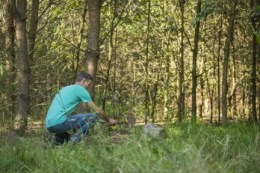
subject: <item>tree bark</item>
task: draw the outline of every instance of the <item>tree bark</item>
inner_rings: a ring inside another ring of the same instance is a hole
[[[221,39],[222,35],[222,28],[223,20],[221,16],[220,23],[220,27],[218,33],[218,44],[217,61],[217,112],[218,118],[217,116],[218,121],[218,125],[220,125],[221,117],[221,89],[220,85],[221,81],[220,76],[221,69],[220,68],[220,61],[222,60],[220,60],[222,45]]]
[[[153,91],[152,102],[152,106],[151,110],[152,109],[151,111],[152,123],[156,122],[155,121],[155,112],[157,101],[158,88],[159,80],[159,74],[157,74],[157,79],[155,85],[154,83]]]
[[[252,41],[252,64],[251,81],[251,104],[252,112],[249,116],[249,121],[251,121],[255,123],[257,122],[257,118],[256,103],[256,80],[257,76],[256,74],[257,60],[257,56],[260,54],[257,54],[257,40],[256,35],[255,33],[257,29],[256,24],[256,19],[254,15],[252,15],[251,20],[252,27],[254,31],[253,30]],[[250,6],[252,11],[254,11],[254,7],[255,7],[258,5],[260,5],[256,3],[258,2],[254,3],[254,0],[250,0]]]
[[[75,59],[74,68],[75,70],[74,75],[75,73],[74,81],[71,82],[74,82],[75,81],[78,71],[80,59],[81,45],[82,45],[83,35],[84,33],[86,20],[87,10],[88,4],[87,6],[87,1],[85,1],[84,8],[82,16],[82,22],[80,30],[79,41],[77,45],[77,47],[75,55]]]
[[[197,65],[197,56],[198,52],[199,36],[200,20],[199,19],[196,23],[195,29],[194,42],[193,54],[192,75],[192,122],[196,122],[196,114],[197,110],[196,103],[196,98],[197,80],[197,69],[196,71]],[[201,11],[201,0],[198,0],[197,3],[197,18],[198,18]]]
[[[26,0],[18,0],[16,1],[15,22],[16,35],[17,55],[17,69],[18,91],[18,103],[17,101],[18,106],[14,125],[15,130],[19,132],[24,133],[27,127],[27,118],[29,107],[29,70],[28,55],[27,50],[26,29],[26,8],[27,4]]]
[[[231,15],[229,19],[229,25],[227,29],[227,36],[224,48],[224,56],[223,69],[222,86],[222,120],[223,124],[226,124],[227,122],[227,102],[228,84],[228,66],[230,54],[230,46],[233,38],[234,28],[235,14],[237,1],[233,2]]]
[[[237,86],[237,70],[236,66],[237,67],[236,59],[235,55],[236,56],[234,52],[235,52],[234,46],[233,48],[233,53],[232,60],[233,62],[232,67],[233,65],[232,70],[233,75],[232,73],[233,81],[232,79],[233,83],[232,81],[233,85],[232,83],[233,87],[231,88],[233,88],[231,93],[230,96],[230,106],[232,106],[232,116],[235,117],[237,116],[237,106],[236,102],[237,94],[236,89],[237,91],[236,87],[237,89],[236,84]]]
[[[34,52],[37,32],[38,20],[38,14],[39,4],[39,0],[32,0],[31,11],[30,22],[30,26],[28,34],[28,59],[29,67],[28,76],[30,76],[30,67],[32,64],[34,60]],[[28,109],[29,114],[30,112],[30,98],[28,104],[29,104]]]
[[[89,26],[87,37],[88,43],[86,55],[84,61],[84,66],[86,71],[95,79],[96,77],[97,67],[100,56],[100,30],[100,16],[101,4],[101,0],[88,0],[88,4]],[[92,97],[94,93],[95,84],[95,80],[90,90]]]
[[[150,36],[150,22],[151,6],[151,0],[149,0],[148,3],[148,7],[147,24],[147,32],[146,47],[146,51],[145,68],[145,99],[145,124],[147,124],[149,115],[150,115],[149,102],[149,84],[148,86],[149,73],[148,68],[149,70],[149,52]]]
[[[185,113],[184,108],[185,110],[184,103],[184,40],[183,42],[184,36],[184,8],[185,0],[179,0],[180,9],[181,13],[181,35],[180,52],[180,64],[179,81],[179,90],[178,107],[178,121],[181,122],[183,117]]]
[[[28,36],[28,54],[29,62],[30,64],[33,60],[34,50],[36,37],[38,22],[38,14],[39,4],[39,0],[32,0],[31,13],[30,22],[30,26]]]

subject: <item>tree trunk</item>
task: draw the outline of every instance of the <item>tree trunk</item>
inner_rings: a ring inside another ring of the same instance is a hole
[[[8,83],[9,86],[13,86],[14,85],[15,77],[16,77],[15,72],[15,36],[14,17],[14,13],[15,1],[13,0],[7,0],[5,3],[5,8],[4,6],[6,13],[5,11],[4,17],[6,25],[6,30],[5,28],[6,36],[5,35],[6,52],[7,56],[6,69],[10,74],[9,76]],[[15,112],[15,99],[16,97],[13,90],[9,88],[10,94],[7,94],[10,96],[11,100],[11,114],[13,115]]]
[[[101,4],[101,0],[88,0],[88,5],[89,23],[88,36],[87,34],[88,43],[86,55],[84,61],[84,66],[86,71],[95,79],[96,77],[97,67],[100,56],[100,50],[99,46],[100,38],[100,16]],[[91,93],[93,97],[93,93],[94,95],[95,82],[94,82],[90,90]]]
[[[38,22],[38,14],[39,4],[39,0],[32,0],[31,11],[30,22],[30,26],[28,34],[28,54],[29,68],[29,72],[28,76],[30,76],[30,66],[32,65],[34,53],[36,37]],[[30,113],[30,100],[29,98],[28,112]]]
[[[170,106],[169,105],[170,101],[169,96],[170,98],[169,92],[170,94],[170,89],[169,85],[170,81],[170,58],[171,57],[167,56],[166,61],[166,78],[165,83],[166,83],[164,87],[164,92],[165,90],[164,97],[164,107],[163,105],[164,111],[164,116],[166,116],[167,123],[170,119],[169,118],[169,111]],[[172,113],[171,115],[170,117],[172,117]]]
[[[113,45],[112,46],[113,42],[114,41],[109,40],[107,48],[108,57],[108,61],[107,65],[106,74],[104,85],[105,86],[104,89],[103,94],[102,105],[102,109],[105,110],[106,108],[106,103],[107,95],[109,92],[109,81],[111,68],[112,60],[112,51],[111,49],[113,48],[111,48]],[[113,35],[112,32],[114,31],[111,31],[110,35],[110,39],[113,39]]]
[[[148,120],[148,116],[150,115],[149,102],[149,87],[148,83],[149,75],[148,66],[149,68],[149,53],[150,31],[150,21],[151,5],[151,0],[149,0],[148,3],[148,7],[147,24],[147,35],[146,48],[146,52],[145,69],[146,74],[145,79],[145,124],[147,124]]]
[[[222,29],[223,19],[221,18],[219,31],[218,34],[218,44],[217,61],[217,112],[218,118],[217,116],[218,122],[219,126],[220,125],[221,117],[221,94],[220,90],[221,92],[220,83],[221,83],[220,74],[221,69],[220,68],[220,61],[222,60],[220,60],[222,44],[221,40],[222,34]]]
[[[158,73],[156,83],[154,85],[153,89],[152,104],[152,109],[151,114],[153,124],[155,121],[155,112],[157,101],[158,86],[159,80],[159,75]]]
[[[39,4],[39,0],[32,0],[31,13],[30,22],[30,26],[28,36],[28,54],[29,62],[30,64],[33,60],[34,50],[36,37],[38,22],[38,14]]]
[[[26,8],[27,4],[26,0],[19,0],[16,2],[15,21],[16,34],[17,54],[17,69],[18,91],[18,103],[17,101],[18,106],[14,125],[15,130],[24,133],[27,127],[27,118],[29,107],[29,67],[27,50],[26,29]]]
[[[82,16],[82,22],[80,30],[79,42],[77,43],[77,47],[75,55],[74,71],[75,70],[74,75],[75,77],[74,76],[74,81],[71,82],[74,82],[75,81],[78,71],[79,64],[80,60],[80,55],[82,42],[84,30],[85,28],[86,17],[87,11],[87,1],[85,1],[84,8]]]
[[[201,94],[200,92],[201,96],[201,101],[199,105],[199,116],[202,117],[204,113],[204,99],[205,101],[204,94],[204,81],[202,75],[200,78],[200,82]],[[202,62],[202,66],[200,68],[204,69],[205,67],[204,66],[204,62]],[[203,73],[203,69],[202,72],[200,73]]]
[[[179,0],[180,9],[181,13],[181,34],[180,57],[180,64],[179,81],[179,90],[178,107],[178,121],[181,122],[183,117],[185,113],[184,112],[185,107],[184,106],[184,40],[183,42],[184,36],[184,8],[185,0]]]
[[[223,69],[222,86],[222,120],[223,124],[226,124],[227,122],[227,102],[228,84],[228,65],[230,53],[230,46],[233,38],[234,28],[235,15],[236,7],[237,2],[235,1],[233,4],[231,15],[229,19],[229,25],[227,29],[227,36],[224,49],[224,56]]]
[[[235,52],[234,47],[233,50],[233,57],[232,55],[233,67],[232,71],[233,73],[233,89],[231,94],[230,95],[231,99],[230,97],[231,100],[232,98],[230,106],[232,103],[232,116],[235,117],[237,116],[237,108],[236,99],[237,95],[236,92],[237,88],[236,90],[237,80],[237,70],[236,66],[237,67],[236,59],[235,55],[236,56],[234,52]]]
[[[253,30],[252,41],[252,64],[251,81],[251,104],[252,112],[249,116],[249,120],[256,123],[257,121],[256,101],[256,77],[257,57],[257,41],[256,34],[255,34],[257,29],[256,25],[256,21],[255,16],[252,16],[251,18],[251,22]],[[255,5],[253,0],[250,0],[251,11],[252,9],[252,12],[257,5],[256,3]]]
[[[214,91],[214,87],[213,85],[211,89],[211,86],[209,82],[209,79],[208,74],[206,77],[207,87],[210,104],[210,115],[209,119],[210,123],[213,123],[213,111],[214,107],[213,103]]]
[[[196,103],[196,98],[197,80],[197,69],[196,71],[197,65],[197,56],[198,52],[199,36],[200,20],[199,19],[196,23],[195,29],[194,42],[193,54],[192,75],[192,122],[196,122],[196,114],[197,110]],[[197,3],[197,18],[198,18],[201,11],[201,0],[198,0]]]
[[[259,109],[258,114],[258,123],[260,126],[260,92],[259,94],[260,88],[259,89],[260,86],[258,85],[258,90],[257,88],[258,92],[258,111]],[[258,49],[257,53],[258,51],[257,58],[258,58],[257,63],[259,66],[260,62],[260,43],[258,43],[258,47],[257,51]],[[256,79],[259,81],[259,78]],[[260,23],[259,24],[260,26]]]

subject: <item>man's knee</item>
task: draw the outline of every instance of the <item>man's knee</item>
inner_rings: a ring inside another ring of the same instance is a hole
[[[91,117],[90,115],[87,121],[88,125],[90,128],[95,126],[97,124],[99,117],[98,119],[98,114],[94,113],[96,114],[91,114]]]

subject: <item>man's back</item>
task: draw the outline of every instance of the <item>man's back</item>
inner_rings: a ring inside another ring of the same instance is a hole
[[[59,124],[65,121],[66,120],[66,116],[70,115],[77,107],[81,102],[88,102],[92,101],[90,95],[86,89],[83,86],[75,84],[74,85],[70,85],[62,88],[55,96],[51,104],[47,113],[46,120],[46,126],[47,128],[57,124]]]

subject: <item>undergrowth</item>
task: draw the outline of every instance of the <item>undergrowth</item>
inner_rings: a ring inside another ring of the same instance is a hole
[[[120,172],[132,173],[147,172],[151,173],[186,172],[197,172],[201,173],[206,172],[260,172],[260,168],[258,165],[260,162],[260,134],[258,128],[252,125],[244,124],[232,124],[224,127],[220,127],[198,123],[196,124],[182,123],[184,124],[170,124],[166,125],[167,138],[153,138],[146,136],[142,133],[142,127],[138,127],[134,129],[127,129],[126,133],[117,133],[117,128],[109,132],[101,131],[91,134],[78,144],[74,145],[70,143],[62,146],[53,147],[51,144],[43,141],[43,130],[21,137],[11,137],[7,135],[1,135],[0,144],[0,170],[4,172],[24,172],[47,173],[60,172],[65,173],[76,172],[115,173]]]

